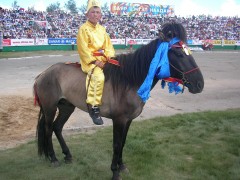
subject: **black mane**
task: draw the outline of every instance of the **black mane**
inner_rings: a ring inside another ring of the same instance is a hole
[[[187,42],[187,38],[186,31],[182,24],[174,22],[169,22],[171,23],[166,23],[162,25],[162,28],[158,31],[163,34],[165,42],[166,41],[170,41],[172,38],[177,37],[186,44]]]
[[[105,81],[111,81],[114,90],[116,91],[120,86],[124,88],[133,88],[141,86],[147,75],[149,68],[151,62],[154,56],[157,49],[157,45],[159,41],[170,41],[172,38],[177,37],[182,41],[186,43],[186,32],[183,26],[179,23],[171,22],[172,23],[167,23],[163,25],[159,35],[160,39],[159,38],[152,41],[148,44],[142,46],[132,53],[126,54],[121,54],[114,58],[119,61],[120,67],[107,63],[104,68]]]
[[[141,85],[145,78],[148,72],[149,67],[152,60],[156,51],[156,50],[158,39],[152,41],[148,44],[141,47],[136,50],[135,52],[127,54],[121,54],[115,57],[114,59],[118,60],[120,65],[120,67],[114,65],[108,64],[105,65],[104,69],[105,77],[106,81],[110,80],[115,90],[120,86],[123,86],[124,88],[133,87],[137,87]]]

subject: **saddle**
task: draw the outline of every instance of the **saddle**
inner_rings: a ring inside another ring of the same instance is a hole
[[[81,67],[81,64],[78,62],[65,62],[66,65],[74,65],[78,67]]]

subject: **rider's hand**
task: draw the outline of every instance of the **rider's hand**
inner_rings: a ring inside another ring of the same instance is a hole
[[[101,68],[105,67],[104,66],[104,63],[102,61],[96,60],[95,63],[95,65]]]

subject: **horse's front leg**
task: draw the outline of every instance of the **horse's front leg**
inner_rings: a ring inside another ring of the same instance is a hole
[[[119,171],[122,172],[128,173],[130,171],[126,168],[128,167],[124,164],[122,157],[123,152],[123,148],[124,148],[128,132],[129,128],[131,124],[132,120],[129,120],[126,124],[125,128],[124,129],[123,135],[122,146],[121,151],[119,157],[118,163]]]
[[[114,180],[118,180],[121,179],[120,174],[120,170],[124,167],[120,167],[123,166],[122,157],[122,153],[124,144],[126,139],[126,134],[127,136],[126,128],[128,131],[129,126],[127,126],[127,121],[119,118],[120,119],[113,119],[113,157],[111,167],[112,173],[113,171],[113,175],[112,179]]]

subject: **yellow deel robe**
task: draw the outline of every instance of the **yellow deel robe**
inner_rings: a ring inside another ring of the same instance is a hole
[[[78,52],[80,56],[80,62],[83,72],[87,73],[88,75],[86,80],[87,98],[86,102],[92,105],[93,106],[97,105],[101,105],[102,91],[103,91],[104,83],[104,77],[103,70],[92,63],[97,60],[99,60],[104,62],[108,61],[102,56],[93,56],[93,52],[99,51],[103,50],[105,55],[108,57],[114,57],[115,55],[115,51],[108,35],[105,28],[99,24],[95,26],[88,21],[82,25],[79,29],[77,37],[77,42]],[[91,77],[91,79],[89,75],[92,73]],[[93,67],[94,68],[93,73],[92,72]],[[90,82],[89,83],[89,78],[90,78]]]

